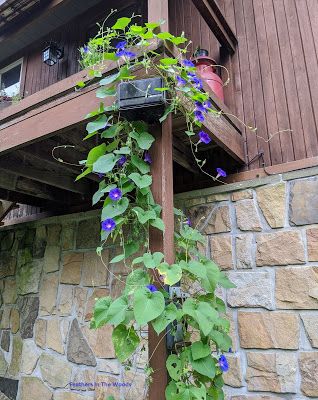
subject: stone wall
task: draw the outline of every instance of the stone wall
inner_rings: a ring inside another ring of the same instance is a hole
[[[108,326],[92,332],[89,328],[89,323],[95,298],[108,295],[115,296],[119,294],[126,271],[123,266],[117,265],[116,270],[111,269],[108,262],[117,252],[116,246],[110,247],[104,251],[102,263],[96,253],[96,248],[99,244],[99,224],[97,213],[91,212],[19,225],[0,231],[0,399],[39,400],[104,400],[109,395],[114,395],[118,399],[131,399],[142,398],[145,382],[143,371],[147,357],[146,351],[140,351],[131,371],[126,371],[116,360],[111,341],[112,330]]]
[[[222,294],[228,305],[228,315],[232,324],[233,352],[227,355],[231,368],[225,375],[229,400],[265,400],[318,398],[318,170],[309,170],[176,195],[176,205],[184,208],[190,217],[193,225],[197,225],[206,236],[206,251],[230,276],[237,287]],[[44,220],[0,229],[0,399],[37,400],[105,400],[106,394],[113,394],[118,399],[142,399],[145,385],[143,370],[147,357],[146,351],[139,351],[132,369],[128,372],[116,361],[111,342],[111,328],[105,327],[95,332],[88,329],[95,297],[119,294],[127,272],[122,264],[113,269],[108,262],[119,251],[114,244],[103,252],[103,265],[95,251],[99,238],[99,226],[97,212],[90,212]],[[96,386],[81,387],[85,382]]]
[[[318,398],[318,169],[312,169],[251,181],[177,195],[176,200],[177,205],[184,208],[189,216],[193,226],[197,226],[206,236],[206,251],[228,274],[237,287],[222,294],[228,306],[228,315],[232,323],[233,353],[228,355],[230,370],[224,375],[230,400],[261,400]]]

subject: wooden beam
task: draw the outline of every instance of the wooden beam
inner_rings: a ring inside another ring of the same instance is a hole
[[[175,136],[173,138],[173,159],[176,163],[180,165],[189,171],[195,174],[199,174],[201,172],[194,161],[194,158],[191,152],[187,146],[179,139]]]
[[[5,221],[4,225],[7,226],[8,226],[25,223],[29,222],[36,221],[46,218],[51,217],[55,215],[55,213],[50,211],[45,211],[47,212],[42,212],[35,214],[30,215],[22,217],[15,218]]]
[[[225,179],[226,183],[230,183],[239,182],[247,180],[256,179],[268,176],[273,175],[281,174],[290,172],[314,167],[318,167],[318,156],[309,158],[283,163],[261,168],[254,169],[249,171],[245,171],[230,175]]]
[[[208,132],[210,136],[215,143],[222,148],[236,160],[241,164],[245,164],[245,159],[244,142],[243,138],[240,134],[222,115],[218,116],[208,113],[205,117],[203,124],[203,129]],[[183,105],[188,111],[192,111],[193,109],[192,105],[189,101],[184,95],[180,94],[179,96],[181,101]]]
[[[53,203],[57,204],[61,204],[65,206],[75,202],[80,199],[74,194],[70,194],[70,192],[49,186],[45,184],[21,177],[15,175],[8,171],[5,174],[3,173],[0,174],[0,188],[8,191],[20,193],[25,195],[32,196],[39,199],[47,200]],[[3,199],[20,202],[20,201],[12,196],[9,198],[7,197]],[[8,179],[4,176],[9,175],[12,178]],[[30,202],[25,204],[31,204]]]
[[[165,260],[169,263],[174,263],[174,224],[173,201],[173,171],[172,148],[172,119],[171,114],[161,126],[156,126],[151,132],[155,136],[156,140],[151,153],[153,161],[152,168],[152,173],[153,179],[152,190],[155,201],[162,206],[162,216],[165,226],[165,231],[163,235],[159,230],[152,229],[150,237],[151,251],[161,251],[165,256]],[[165,331],[158,336],[150,324],[149,327],[149,348],[150,366],[154,372],[152,376],[153,380],[150,386],[149,397],[150,400],[161,400],[165,398],[165,391],[168,381],[166,366],[167,351],[166,348]],[[157,274],[154,273],[153,277],[156,285],[159,287],[162,285]]]
[[[26,194],[5,189],[1,187],[0,188],[0,198],[9,201],[17,202],[17,203],[29,205],[37,207],[47,207],[50,203],[45,200],[31,196]]]
[[[3,219],[7,216],[10,211],[14,209],[20,207],[14,202],[12,202],[4,200],[0,200],[0,225],[4,225]]]
[[[45,169],[45,164],[41,167],[23,165],[23,164],[19,159],[10,157],[2,157],[0,160],[0,170],[6,173],[10,172],[16,175],[49,185],[57,188],[84,195],[88,195],[90,192],[90,186],[84,182],[74,182],[74,177],[67,175],[63,174],[59,174],[55,172],[49,171]]]
[[[236,37],[226,20],[217,4],[216,0],[192,0],[194,4],[201,14],[203,18],[210,28],[213,33],[216,37],[220,44],[223,46],[232,54],[234,53],[238,42]]]

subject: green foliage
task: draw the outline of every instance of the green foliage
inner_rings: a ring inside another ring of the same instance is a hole
[[[162,293],[158,291],[153,293],[146,288],[141,288],[136,290],[134,294],[134,299],[133,306],[135,318],[138,324],[142,326],[155,319],[164,311],[165,307],[165,302],[164,297]]]
[[[182,336],[189,346],[181,346],[175,354],[170,354],[166,364],[171,380],[166,389],[166,400],[220,400],[224,399],[222,372],[218,365],[218,360],[211,353],[212,346],[225,353],[231,346],[228,321],[224,318],[225,303],[214,294],[217,287],[230,288],[234,286],[216,264],[198,251],[198,244],[205,244],[205,238],[198,230],[185,224],[186,218],[182,210],[173,209],[178,228],[175,233],[175,263],[168,263],[161,252],[151,252],[149,245],[149,229],[164,231],[161,206],[155,203],[151,190],[152,180],[150,160],[147,153],[155,141],[144,121],[126,121],[120,114],[114,97],[119,83],[135,79],[133,70],[143,68],[146,72],[155,70],[163,80],[163,87],[156,90],[167,92],[168,105],[159,122],[165,121],[169,114],[182,112],[186,115],[187,127],[185,132],[195,154],[198,143],[193,142],[197,130],[202,124],[194,117],[195,101],[203,103],[209,99],[209,95],[196,86],[193,77],[195,70],[191,64],[180,62],[187,52],[187,40],[183,35],[175,36],[167,32],[158,32],[159,23],[146,23],[143,27],[134,23],[134,18],[122,17],[111,28],[101,25],[97,36],[89,41],[86,47],[81,49],[81,66],[92,67],[88,75],[100,84],[96,92],[97,99],[113,99],[113,104],[107,107],[101,102],[99,108],[85,116],[90,119],[86,127],[87,134],[84,139],[98,144],[92,147],[82,164],[84,168],[76,180],[84,178],[89,174],[98,174],[100,178],[99,187],[93,196],[92,204],[101,206],[101,221],[111,220],[111,228],[101,230],[101,244],[96,253],[101,255],[104,248],[113,242],[121,244],[121,251],[110,260],[111,271],[115,271],[118,263],[127,269],[127,278],[112,273],[112,280],[117,279],[126,286],[118,298],[104,297],[96,301],[90,328],[97,329],[107,324],[113,325],[112,339],[117,358],[129,365],[140,344],[141,328],[150,323],[158,335],[166,331],[176,338]],[[175,57],[162,57],[158,63],[157,53],[149,50],[153,39],[164,40],[174,44],[180,55]],[[179,285],[183,288],[196,287],[195,293],[181,301],[170,298],[164,289],[164,285]],[[117,71],[103,77],[102,71],[106,63],[118,61]],[[121,42],[128,55],[118,52],[117,43]],[[180,98],[185,98],[191,106],[187,111],[183,105]],[[90,83],[78,82],[77,91]],[[196,333],[197,341],[191,342],[191,332]],[[194,157],[201,169],[205,162]],[[121,193],[117,199],[113,195],[113,190]],[[207,106],[209,113],[218,112]]]

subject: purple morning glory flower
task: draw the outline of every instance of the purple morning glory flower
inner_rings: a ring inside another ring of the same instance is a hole
[[[207,108],[208,109],[212,108],[212,104],[210,100],[208,100],[203,103],[206,109],[207,112]]]
[[[222,354],[219,358],[219,365],[220,369],[224,372],[226,372],[230,369],[229,368],[228,362],[225,356],[223,355]]]
[[[194,114],[195,120],[196,120],[202,123],[203,121],[204,123],[204,118],[205,120],[203,113],[201,111],[197,110],[193,112],[195,113]]]
[[[176,76],[177,84],[177,86],[182,86],[186,84],[187,83],[185,79],[181,78],[180,76]]]
[[[102,222],[102,230],[107,231],[113,231],[115,229],[116,225],[115,221],[113,219],[109,218],[110,219],[107,219],[103,221]]]
[[[187,67],[195,67],[194,63],[190,60],[185,59],[184,61],[183,59],[183,65]]]
[[[187,72],[187,76],[190,78],[196,78],[196,76],[197,78],[196,73],[192,72]]]
[[[218,175],[217,176],[217,177],[221,176],[222,177],[226,177],[227,175],[227,173],[223,170],[221,168],[217,168],[216,170]]]
[[[116,56],[120,57],[124,57],[131,58],[135,56],[136,54],[130,51],[128,51],[124,49],[120,49],[116,52]]]
[[[109,195],[110,199],[114,201],[117,201],[121,199],[122,197],[122,193],[120,189],[119,188],[115,188],[111,190],[110,189]]]
[[[200,138],[199,142],[201,142],[205,144],[209,144],[211,142],[211,138],[210,137],[206,132],[202,131],[200,131],[199,134],[199,138]]]
[[[97,173],[97,176],[101,179],[106,175],[103,173]]]
[[[203,103],[202,103],[198,101],[195,102],[196,110],[197,110],[201,112],[206,112],[206,108]]]
[[[126,47],[127,43],[126,41],[121,41],[117,43],[115,47],[118,49],[124,49]]]
[[[122,166],[126,163],[127,159],[127,157],[123,155],[123,157],[122,155],[118,161],[117,160],[117,165],[121,167]]]
[[[89,51],[89,47],[86,45],[84,45],[83,50],[83,51],[86,55]]]
[[[202,89],[203,87],[202,80],[196,77],[194,77],[192,81],[193,81],[194,87],[198,89]]]
[[[187,218],[184,223],[186,225],[191,226],[191,223],[190,218]]]
[[[145,152],[144,157],[144,161],[148,163],[149,164],[153,163],[152,162],[151,156],[150,156],[149,152]]]
[[[146,286],[148,290],[149,289],[152,293],[153,292],[159,291],[158,290],[155,285],[151,284],[150,284]]]

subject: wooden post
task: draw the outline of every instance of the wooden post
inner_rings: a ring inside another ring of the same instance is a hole
[[[168,0],[148,0],[148,22],[159,22],[162,20],[166,21],[165,22],[161,27],[162,32],[163,31],[168,31],[169,29],[169,13]]]
[[[162,206],[162,216],[165,226],[165,232],[163,233],[154,228],[150,233],[150,242],[152,251],[160,251],[164,253],[165,259],[168,263],[173,263],[174,259],[174,224],[173,201],[173,169],[172,146],[172,118],[170,114],[164,123],[155,127],[151,132],[155,136],[156,140],[151,153],[152,161],[152,175],[153,179],[152,190],[155,201]],[[149,400],[165,400],[165,391],[168,381],[166,366],[167,351],[166,346],[165,332],[158,336],[150,324],[149,327],[149,349],[150,365],[154,371],[152,376],[153,380],[150,386],[149,395]],[[154,274],[155,281],[159,286],[158,277]]]
[[[173,158],[172,153],[173,149],[172,134],[172,117],[170,114],[162,125],[156,125],[151,132],[155,137],[156,140],[151,151],[152,163],[152,175],[153,179],[152,190],[155,201],[162,206],[162,218],[165,225],[165,234],[154,228],[150,233],[150,242],[152,251],[161,251],[165,256],[165,260],[169,263],[174,262],[174,230],[173,197]],[[150,324],[149,327],[149,348],[150,366],[154,372],[152,376],[152,382],[149,389],[149,400],[165,400],[165,391],[168,381],[168,377],[166,367],[167,351],[166,346],[165,331],[158,336]],[[169,23],[168,0],[148,0],[148,21],[153,23],[164,19],[165,23],[160,27],[164,31],[168,31],[169,27]],[[154,274],[155,283],[159,278]]]

